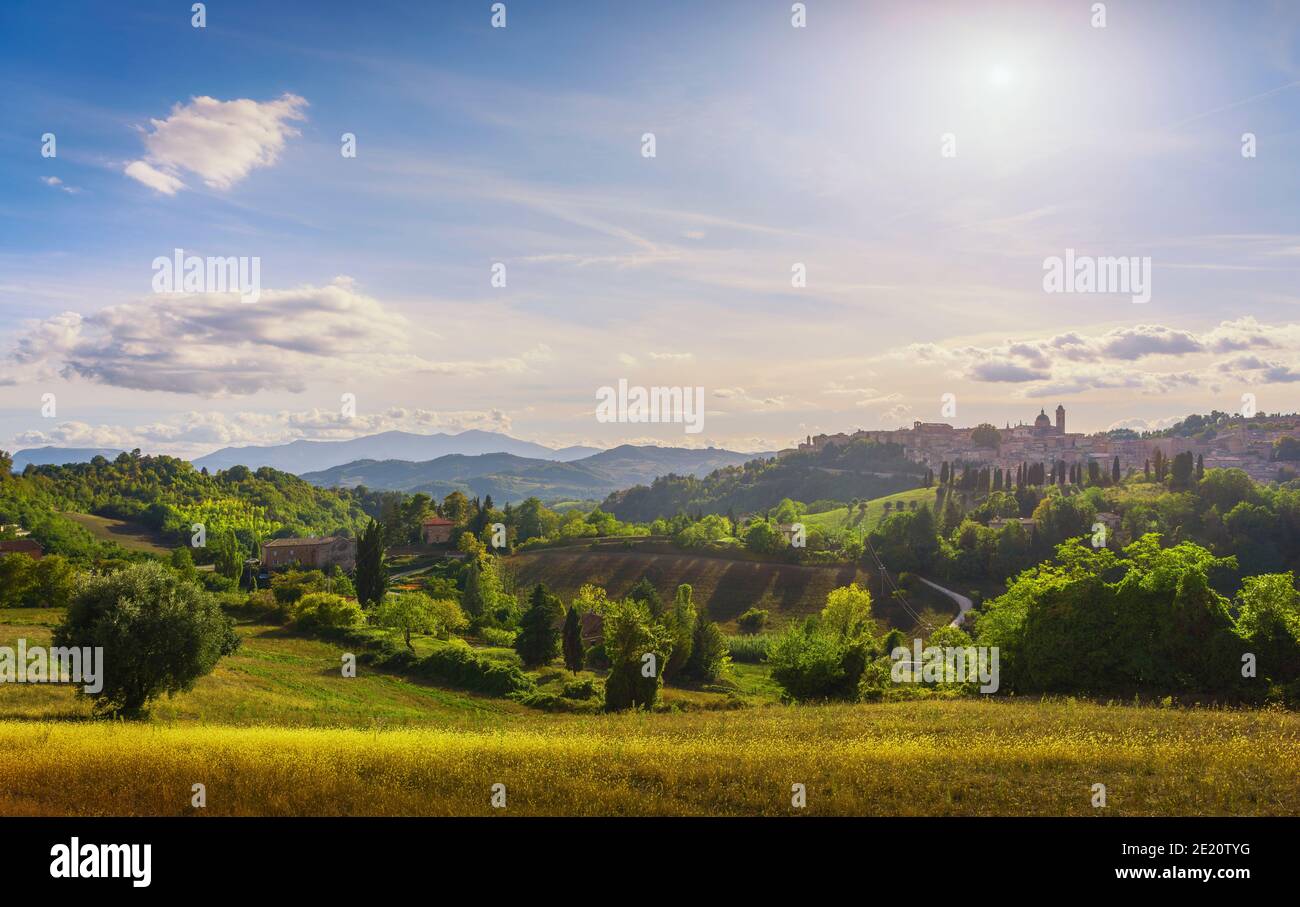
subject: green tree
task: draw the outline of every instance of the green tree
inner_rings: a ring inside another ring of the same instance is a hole
[[[524,613],[520,621],[520,629],[515,640],[515,649],[526,667],[534,668],[547,664],[556,657],[560,650],[561,622],[564,617],[563,605],[558,597],[548,592],[544,584],[538,583],[534,588],[529,599],[530,606]]]
[[[1195,458],[1191,452],[1184,452],[1176,455],[1172,460],[1170,472],[1171,486],[1177,489],[1183,489],[1190,488],[1194,480],[1195,468]]]
[[[22,606],[28,598],[35,583],[35,562],[29,556],[19,553],[11,553],[0,557],[0,607],[13,608]]]
[[[652,618],[659,618],[664,612],[663,602],[653,583],[646,576],[642,576],[627,593],[627,597],[646,606]]]
[[[49,555],[36,562],[31,574],[32,586],[26,604],[38,607],[65,608],[69,605],[78,581],[78,574],[66,559],[58,555]]]
[[[971,441],[976,447],[997,449],[1000,445],[1002,435],[995,426],[989,423],[981,423],[971,431]]]
[[[385,529],[382,523],[371,520],[362,531],[357,542],[357,553],[355,577],[355,585],[359,601],[364,607],[382,602],[387,591],[388,577],[385,555]]]
[[[693,588],[688,584],[680,584],[676,590],[673,608],[666,616],[665,625],[672,639],[672,652],[664,668],[665,679],[672,679],[680,673],[687,663],[692,653],[695,629],[698,621],[697,610],[693,601]]]
[[[461,491],[453,491],[444,498],[440,508],[442,517],[449,520],[459,526],[464,525],[468,520],[471,508],[468,499]]]
[[[641,602],[629,598],[621,601],[611,601],[603,615],[604,647],[610,666],[605,686],[605,706],[610,711],[634,708],[651,708],[657,700],[663,681],[663,667],[671,656],[672,646],[671,634],[662,626],[654,622],[647,607]]]
[[[211,547],[215,571],[222,576],[232,580],[238,580],[242,576],[245,554],[233,530],[228,529],[217,533]]]
[[[569,608],[565,621],[562,638],[562,650],[566,667],[575,674],[582,669],[585,654],[582,637],[581,617],[576,604]]]
[[[745,535],[745,545],[749,550],[761,554],[774,554],[782,549],[785,544],[785,538],[775,526],[767,520],[760,519],[752,521]]]
[[[211,672],[220,658],[235,652],[241,642],[232,623],[210,595],[157,562],[144,562],[105,576],[89,577],[73,598],[62,623],[53,632],[55,646],[101,648],[105,654],[99,666],[103,687],[93,694],[96,712],[127,717],[140,716],[156,696],[190,690],[199,678]]]
[[[682,675],[703,683],[712,683],[721,677],[730,661],[728,643],[717,623],[709,620],[704,612],[700,611],[695,622],[690,655],[682,670]]]
[[[465,587],[462,597],[462,606],[473,624],[492,620],[501,603],[504,594],[493,557],[481,551],[470,556],[465,572]]]
[[[831,591],[818,620],[792,626],[769,647],[768,662],[772,667],[772,677],[792,699],[803,701],[829,699],[856,699],[859,682],[870,658],[876,651],[870,594],[854,584]]]
[[[441,609],[433,599],[421,592],[404,592],[387,595],[376,611],[375,620],[379,626],[400,632],[408,649],[414,651],[412,636],[418,634],[432,634],[441,629],[446,613],[445,604]]]
[[[1293,461],[1300,460],[1300,439],[1289,435],[1278,438],[1273,444],[1272,457],[1275,461]]]
[[[827,595],[827,602],[821,613],[822,627],[845,639],[858,639],[865,634],[870,635],[876,626],[872,616],[872,601],[869,591],[854,583],[848,586],[834,589]]]

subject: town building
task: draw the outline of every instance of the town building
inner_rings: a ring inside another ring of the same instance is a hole
[[[1183,452],[1204,458],[1204,469],[1240,468],[1257,481],[1276,481],[1281,467],[1293,465],[1272,460],[1275,443],[1284,437],[1300,437],[1300,415],[1225,419],[1202,437],[1112,437],[1106,433],[1088,434],[1068,432],[1064,405],[1058,405],[1052,418],[1043,407],[1031,423],[1008,424],[998,431],[997,445],[975,442],[975,427],[958,428],[948,424],[915,421],[911,427],[892,430],[861,430],[851,433],[810,436],[796,447],[780,451],[778,457],[800,452],[818,452],[832,445],[843,445],[862,440],[900,445],[907,457],[939,472],[942,463],[1009,469],[1015,469],[1019,464],[1064,462],[1069,466],[1097,463],[1108,474],[1116,457],[1123,472],[1142,471],[1155,457],[1157,449],[1168,460]]]
[[[424,519],[421,524],[421,538],[425,545],[444,545],[450,543],[452,531],[455,525],[453,521],[438,517],[432,516]]]
[[[272,539],[262,544],[262,565],[269,570],[281,569],[296,565],[306,569],[326,569],[335,566],[348,573],[356,567],[356,542],[352,538],[333,536],[329,537]]]

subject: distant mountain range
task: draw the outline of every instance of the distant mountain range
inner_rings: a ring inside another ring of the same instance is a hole
[[[556,450],[491,431],[470,430],[457,434],[442,433],[423,435],[400,431],[390,431],[343,441],[322,441],[300,440],[281,445],[226,447],[192,461],[196,468],[206,467],[210,472],[240,465],[255,469],[265,466],[295,474],[325,470],[360,460],[394,460],[425,461],[449,455],[471,456],[498,453],[542,460],[565,462],[580,459],[598,452],[598,448],[575,446]]]
[[[20,450],[13,455],[13,472],[21,472],[30,464],[39,466],[44,465],[59,465],[88,462],[100,455],[111,461],[121,454],[122,450],[85,448],[64,448],[52,446]]]
[[[239,465],[255,470],[264,466],[299,476],[320,487],[351,487],[360,485],[379,490],[423,491],[441,497],[455,490],[482,497],[490,494],[501,505],[534,496],[547,500],[599,500],[614,491],[652,482],[657,477],[670,474],[703,477],[717,469],[773,454],[741,453],[716,448],[700,449],[624,445],[606,451],[580,445],[556,450],[491,431],[471,430],[460,433],[423,435],[394,430],[344,441],[296,441],[282,445],[226,447],[192,461],[194,466],[214,473]],[[88,462],[98,455],[114,460],[121,450],[48,447],[18,451],[14,456],[14,471],[21,471],[30,463],[40,465]]]
[[[712,448],[702,450],[625,445],[567,462],[518,456],[508,453],[493,453],[470,456],[453,454],[418,463],[394,459],[357,461],[319,471],[301,473],[302,479],[322,487],[363,485],[370,489],[422,491],[439,498],[457,490],[473,497],[491,495],[495,503],[518,502],[532,495],[547,501],[599,499],[618,489],[651,482],[658,476],[670,474],[704,476],[722,467],[737,465],[772,454],[748,454]]]

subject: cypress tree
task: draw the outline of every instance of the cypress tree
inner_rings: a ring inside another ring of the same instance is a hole
[[[568,669],[575,673],[582,669],[584,658],[584,651],[581,632],[581,617],[576,606],[572,606],[569,610],[564,625],[562,637],[562,648],[565,664]]]
[[[520,620],[520,630],[515,641],[515,649],[526,667],[536,667],[547,664],[559,653],[561,630],[559,623],[564,611],[559,598],[549,593],[543,584],[537,583],[530,597],[530,606]]]
[[[358,599],[363,605],[374,604],[382,601],[386,593],[388,583],[387,568],[384,560],[385,542],[385,528],[383,524],[371,519],[358,538],[355,583]]]

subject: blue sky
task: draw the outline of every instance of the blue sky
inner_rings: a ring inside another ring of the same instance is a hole
[[[956,394],[959,424],[1015,421],[1064,403],[1074,429],[1163,424],[1188,412],[1238,408],[1245,392],[1265,411],[1294,411],[1300,401],[1299,12],[1293,4],[1109,2],[1104,29],[1092,26],[1092,3],[807,3],[807,28],[792,28],[790,2],[519,2],[507,2],[507,28],[491,28],[489,3],[208,3],[206,28],[192,28],[188,3],[5,3],[0,22],[0,446],[122,446],[192,455],[226,444],[354,435],[387,428],[427,431],[491,428],[549,444],[647,442],[772,449],[810,432],[889,427],[938,418],[942,394]],[[152,261],[178,247],[201,256],[258,256],[264,298],[249,307],[216,295],[160,296],[151,291]],[[598,424],[595,390],[623,378],[640,385],[704,386],[708,403],[704,433],[686,436],[679,425]],[[1046,294],[1044,260],[1071,248],[1081,255],[1151,258],[1152,300],[1139,306],[1124,294]],[[339,155],[342,133],[357,135],[357,158]],[[340,420],[339,399],[356,396],[357,417]],[[507,287],[490,286],[493,262],[507,265]],[[57,158],[41,157],[42,134],[57,135]],[[807,287],[791,287],[792,264],[806,265]],[[656,157],[641,156],[643,133],[656,135]],[[1256,136],[1256,156],[1241,155],[1245,132]]]

